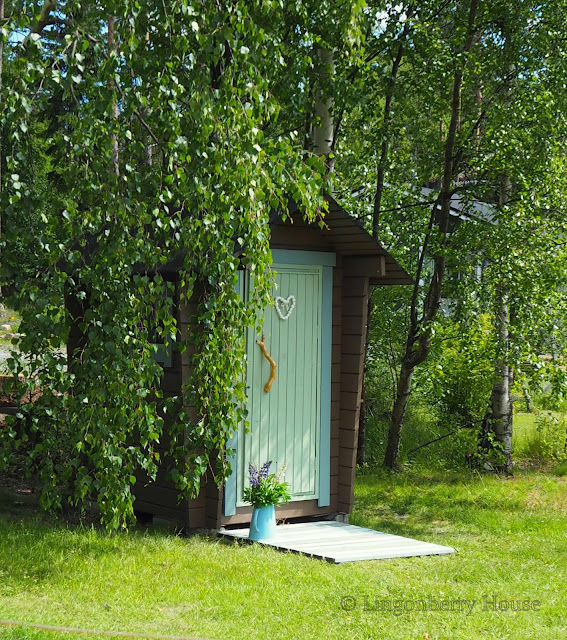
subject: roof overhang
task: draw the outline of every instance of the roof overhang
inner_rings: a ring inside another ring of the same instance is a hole
[[[298,241],[299,231],[301,229],[301,248],[315,250],[320,249],[333,250],[349,263],[349,272],[362,277],[369,277],[371,285],[413,284],[413,280],[401,266],[364,227],[362,222],[354,218],[341,207],[331,195],[325,194],[329,209],[322,219],[324,225],[320,227],[318,222],[308,223],[293,202],[290,208],[290,218],[284,221],[278,214],[271,217],[272,247],[288,246]]]

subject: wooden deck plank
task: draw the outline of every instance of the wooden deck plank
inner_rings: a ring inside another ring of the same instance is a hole
[[[454,552],[453,548],[435,544],[333,521],[278,525],[275,540],[260,543],[282,550],[295,552],[337,563],[367,560],[434,555],[446,555]],[[244,529],[220,530],[220,534],[230,539],[248,540],[249,528]]]

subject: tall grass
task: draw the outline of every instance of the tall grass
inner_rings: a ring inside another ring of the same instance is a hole
[[[528,459],[536,463],[542,464],[551,461],[567,460],[567,415],[563,413],[536,409],[535,413],[515,415],[514,451],[518,458]]]

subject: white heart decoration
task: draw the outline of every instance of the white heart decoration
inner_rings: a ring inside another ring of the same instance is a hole
[[[288,320],[296,304],[295,296],[291,295],[286,299],[278,295],[275,299],[275,309],[280,319],[284,320]]]

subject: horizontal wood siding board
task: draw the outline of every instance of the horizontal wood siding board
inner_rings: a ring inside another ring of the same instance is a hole
[[[339,357],[338,361],[333,361],[331,367],[331,371],[332,381],[334,381],[340,383],[341,379],[341,372],[340,357],[340,353],[339,355],[338,353]]]
[[[339,495],[345,486],[349,491],[353,484],[352,482],[353,472],[351,467],[346,468],[346,467],[339,466],[339,475],[338,473],[339,481],[338,483]]]
[[[352,511],[352,507],[354,500],[354,489],[353,485],[339,485],[338,502],[337,507],[338,511],[343,513],[350,514]]]
[[[332,319],[333,325],[341,325],[342,321],[342,308],[340,307],[334,307],[332,311]]]
[[[274,249],[294,249],[322,251],[336,251],[334,239],[331,235],[324,237],[318,230],[306,229],[303,230],[292,228],[283,229],[279,228],[276,235],[272,230],[272,241],[269,245]]]
[[[350,241],[352,242],[345,242],[341,247],[341,251],[344,257],[348,258],[349,257],[356,258],[362,253],[366,252],[371,248],[366,244],[361,244],[357,243]],[[375,274],[360,274],[366,276],[373,275]]]
[[[181,510],[182,508],[179,499],[179,494],[176,489],[169,487],[151,485],[137,489],[135,494],[136,498],[134,505],[136,509],[140,503],[159,505],[176,510]]]
[[[364,344],[362,338],[362,334],[358,334],[356,335],[344,335],[342,341],[342,350],[345,355],[354,355],[359,356],[364,353]]]
[[[372,286],[392,286],[394,285],[405,286],[413,283],[408,282],[406,278],[393,274],[395,275],[388,275],[382,278],[373,277],[369,279]]]
[[[361,377],[357,372],[356,374],[350,373],[344,373],[342,377],[342,389],[343,393],[352,393],[359,394],[361,393],[362,381]]]
[[[345,276],[355,276],[368,277],[374,279],[394,278],[399,279],[401,283],[412,285],[413,281],[406,271],[402,268],[392,259],[388,256],[365,256],[357,255],[349,258],[345,258]]]
[[[356,457],[357,443],[358,429],[353,430],[344,430],[341,432],[339,461],[340,468],[347,466],[351,467]]]
[[[201,492],[198,496],[187,501],[187,505],[189,510],[194,509],[206,508],[207,502],[207,498],[205,492]]]
[[[187,527],[188,523],[185,511],[181,508],[177,509],[173,509],[160,504],[148,503],[141,501],[136,501],[134,505],[135,511],[145,514],[164,519],[176,524],[181,527]]]
[[[339,469],[338,496],[338,500],[344,502],[345,500],[345,495],[349,497],[351,501],[354,496],[354,471],[348,473],[343,476],[342,477]],[[350,504],[351,511],[352,509],[352,501]]]
[[[331,420],[334,421],[340,418],[340,403],[337,401],[335,401],[331,403]]]
[[[354,488],[352,484],[348,483],[338,484],[338,510],[347,513],[351,513],[354,500]]]
[[[339,460],[338,456],[332,456],[331,459],[331,477],[334,478],[338,478]],[[336,484],[338,485],[338,481]]]
[[[357,228],[353,227],[348,224],[342,224],[338,221],[326,220],[333,227],[331,231],[335,236],[340,235],[341,238],[355,238],[363,240],[368,242],[368,238],[364,236],[364,232]],[[376,246],[372,243],[373,248]],[[377,246],[378,252],[380,249]]]
[[[360,409],[361,399],[361,395],[359,389],[354,392],[348,392],[343,389],[341,396],[341,407],[346,411],[357,411]]]
[[[349,247],[355,247],[357,250],[355,255],[364,255],[385,256],[386,252],[375,244],[372,238],[363,232],[347,233],[342,232],[338,234],[336,229],[333,235],[340,236],[341,240],[341,252],[343,255],[348,252]]]
[[[350,296],[351,297],[360,297],[365,295],[368,288],[365,281],[366,277],[357,276],[355,277],[348,277],[347,275],[344,279],[345,298]],[[342,304],[345,305],[345,299],[343,299]]]
[[[190,509],[188,512],[188,529],[203,529],[207,528],[207,508],[205,507],[200,508]]]
[[[341,401],[340,416],[341,426],[341,430],[345,429],[351,431],[353,427],[348,425],[354,423],[357,419],[359,413],[357,409],[345,409]]]
[[[331,458],[337,458],[339,457],[340,449],[340,432],[338,432],[336,436],[334,436],[331,440]]]
[[[343,315],[342,320],[342,332],[343,336],[352,335],[362,336],[363,334],[364,328],[361,323],[359,316],[349,316]]]
[[[363,366],[364,359],[363,354],[359,354],[355,355],[351,354],[344,354],[342,364],[342,372],[345,374],[352,374],[361,375]]]
[[[361,296],[350,296],[345,299],[344,303],[343,312],[343,319],[355,317],[359,319],[359,324],[357,332],[363,332],[364,328],[361,321],[360,309],[359,311]]]
[[[174,380],[170,378],[166,381],[162,382],[160,386],[161,390],[166,397],[172,397],[176,395],[180,395],[182,390],[181,377]]]

